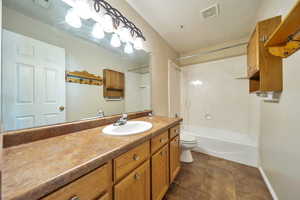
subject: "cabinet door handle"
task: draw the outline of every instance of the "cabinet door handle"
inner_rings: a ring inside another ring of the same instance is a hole
[[[139,180],[140,178],[140,176],[137,172],[134,176],[135,181],[136,180]]]
[[[77,196],[74,196],[69,199],[71,200],[79,200],[81,199]]]
[[[138,161],[140,158],[140,156],[136,154],[133,155],[133,160]]]

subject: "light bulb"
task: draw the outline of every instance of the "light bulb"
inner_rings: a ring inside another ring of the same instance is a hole
[[[143,48],[143,39],[141,37],[137,37],[134,42],[134,48],[138,50],[144,49]]]
[[[114,31],[113,21],[112,17],[108,14],[105,14],[103,18],[103,23],[104,31],[110,33]]]
[[[127,42],[125,46],[124,51],[125,53],[129,54],[133,53],[133,49],[131,44],[128,42]]]
[[[92,34],[92,36],[98,39],[101,39],[105,36],[103,28],[101,24],[99,23],[95,23],[93,27]]]
[[[92,14],[92,11],[89,3],[88,0],[77,0],[75,4],[75,8],[74,6],[76,12],[81,18],[86,20],[87,19],[91,18]]]
[[[131,34],[129,29],[125,27],[122,27],[118,29],[118,33],[120,36],[121,41],[124,42],[129,42],[131,39]]]
[[[99,10],[101,11],[97,12],[94,10],[92,13],[92,17],[91,15],[92,19],[93,19],[97,22],[100,22],[98,23],[103,24],[104,19],[104,15],[103,10],[105,9],[101,9]]]
[[[75,28],[80,28],[82,24],[81,25],[81,20],[79,16],[78,16],[74,10],[75,9],[70,9],[67,13],[65,17],[65,21],[71,26]]]
[[[115,32],[112,36],[111,41],[111,45],[114,47],[120,47],[121,43],[119,37]]]

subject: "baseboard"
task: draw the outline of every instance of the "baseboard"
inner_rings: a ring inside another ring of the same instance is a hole
[[[264,181],[267,186],[269,191],[271,194],[273,198],[273,200],[279,200],[271,184],[264,171],[262,168],[263,167],[260,167],[258,168],[262,176]]]

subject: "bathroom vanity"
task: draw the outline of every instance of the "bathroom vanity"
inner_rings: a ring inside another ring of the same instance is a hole
[[[4,199],[10,200],[21,199],[64,200],[151,200],[159,200],[163,198],[170,185],[177,175],[180,169],[180,163],[179,159],[180,151],[179,135],[181,118],[172,118],[153,116],[154,117],[144,116],[134,119],[152,123],[152,129],[143,133],[129,136],[114,136],[103,134],[102,130],[107,124],[103,126],[74,132],[54,137],[39,140],[32,142],[4,148],[4,157],[3,184]]]

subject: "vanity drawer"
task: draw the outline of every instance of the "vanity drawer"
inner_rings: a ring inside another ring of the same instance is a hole
[[[110,194],[108,193],[107,193],[98,199],[96,200],[111,200],[112,199]]]
[[[151,139],[151,153],[154,153],[163,146],[168,143],[169,135],[168,137],[168,132],[165,132]]]
[[[170,139],[171,139],[180,134],[180,125],[177,125],[171,128],[170,129]]]
[[[143,144],[123,154],[114,160],[114,181],[116,182],[118,181],[126,175],[130,173],[131,171],[137,167],[143,162],[149,158],[150,152],[150,145],[149,141],[148,141]]]
[[[104,196],[100,197],[106,191],[111,191],[112,183],[112,167],[110,162],[84,176],[69,184],[47,196],[41,199],[44,200],[73,200],[81,199],[88,200],[101,199],[99,200],[105,199],[109,199],[109,194],[105,194]]]

